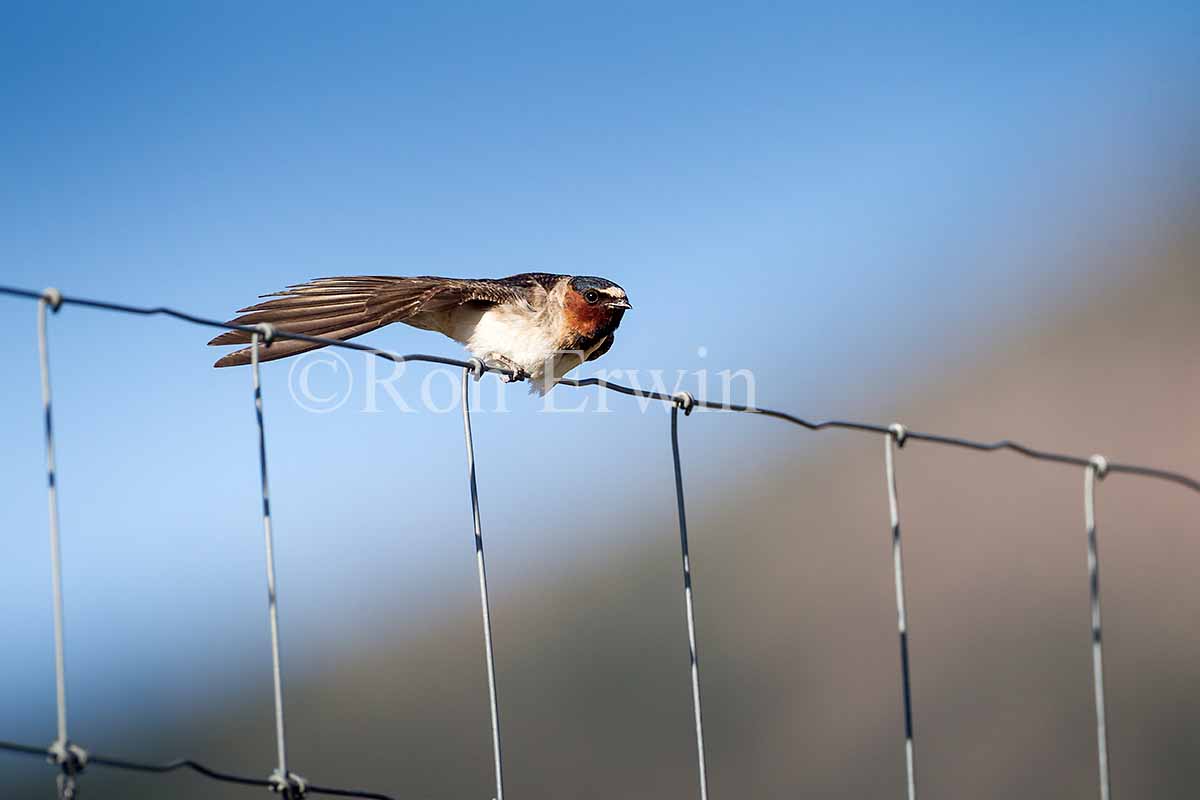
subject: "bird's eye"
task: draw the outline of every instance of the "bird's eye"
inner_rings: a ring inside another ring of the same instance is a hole
[[[595,290],[588,290],[583,295],[586,302],[590,304],[594,304],[598,302],[600,298],[599,293]]]

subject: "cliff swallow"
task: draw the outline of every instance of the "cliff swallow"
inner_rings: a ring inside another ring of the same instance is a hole
[[[545,393],[560,378],[581,363],[597,359],[611,348],[616,330],[630,304],[623,288],[602,277],[526,273],[498,279],[458,279],[427,276],[415,277],[364,276],[316,279],[263,297],[272,299],[244,308],[227,324],[246,325],[269,323],[279,330],[345,341],[395,322],[441,333],[465,345],[471,354],[486,364],[514,371],[520,377],[529,377],[534,392]],[[319,348],[318,344],[292,340],[277,340],[259,353],[262,361],[274,360]],[[250,344],[251,333],[230,330],[210,340],[209,345]],[[250,363],[249,347],[220,357],[215,367],[243,365]]]

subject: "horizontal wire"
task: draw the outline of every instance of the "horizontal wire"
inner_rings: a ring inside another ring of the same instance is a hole
[[[122,770],[154,774],[161,774],[188,769],[208,778],[223,782],[271,789],[274,784],[270,780],[240,776],[215,770],[191,759],[182,759],[160,764],[146,763],[88,753],[87,766],[98,765]],[[326,787],[307,784],[306,791],[312,794],[357,798],[365,800],[396,800],[392,796],[374,792]],[[0,751],[5,751],[44,758],[50,755],[46,748],[4,741],[0,741]]]
[[[964,438],[906,430],[907,439],[981,451],[1009,450],[1035,460],[1081,466],[1086,466],[1091,463],[1089,458],[1041,450],[1007,439],[994,442],[980,442]],[[810,421],[786,412],[734,403],[725,403],[693,398],[691,402],[696,406],[713,410],[746,413],[770,417],[791,423],[813,431],[840,429],[889,435],[889,426],[841,420]],[[1109,462],[1109,471],[1166,480],[1200,493],[1200,481],[1180,473],[1146,466]],[[598,378],[573,379],[560,378],[558,384],[576,387],[595,386],[626,395],[677,403],[680,399],[674,395],[620,385]]]
[[[1085,467],[1091,463],[1090,458],[1041,450],[1007,439],[994,442],[981,442],[954,436],[908,431],[908,439],[980,451],[1009,450],[1035,460]],[[888,435],[890,429],[883,425],[837,420],[813,422],[785,412],[741,404],[695,399],[693,405],[708,409],[761,415],[792,423],[813,431],[841,429]],[[478,362],[424,354],[400,354],[352,342],[294,333],[276,329],[273,338],[300,341],[368,353],[396,363],[421,362],[476,369]],[[141,307],[88,299],[62,296],[61,303],[145,316],[164,315],[202,326],[253,333],[263,331],[259,326],[236,325],[197,316],[167,307]],[[1110,462],[1108,473],[1121,473],[1169,481],[1200,493],[1200,480],[1178,472],[1140,465]],[[674,395],[617,384],[598,378],[573,379],[561,377],[556,384],[579,388],[593,386],[623,394],[676,404],[680,399]],[[39,300],[45,296],[43,292],[0,286],[0,294]],[[521,376],[513,371],[485,364],[482,370],[515,379]]]

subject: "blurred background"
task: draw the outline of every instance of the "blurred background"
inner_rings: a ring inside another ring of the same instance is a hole
[[[530,270],[605,275],[626,287],[634,304],[600,370],[662,370],[668,385],[719,393],[721,370],[750,370],[758,403],[813,418],[843,417],[987,439],[1011,437],[1052,449],[1200,473],[1200,12],[1187,4],[1012,4],[1004,8],[654,4],[75,4],[8,3],[0,33],[0,275],[5,284],[225,317],[261,293],[316,276],[356,274],[495,276]],[[100,753],[154,761],[187,756],[236,773],[267,776],[274,750],[253,402],[246,370],[214,370],[205,328],[68,307],[50,321],[63,539],[71,738]],[[288,361],[263,367],[291,764],[311,781],[424,799],[493,796],[487,698],[461,428],[453,381],[420,365],[372,395],[362,360],[350,358],[316,392],[350,382],[348,403],[318,414],[293,401]],[[690,798],[697,792],[667,411],[626,398],[560,388],[561,413],[487,378],[474,421],[509,790],[513,798]],[[904,766],[890,538],[880,437],[804,430],[745,416],[698,413],[681,420],[712,797],[893,797],[902,794]],[[915,444],[898,454],[920,787],[925,798],[1091,797],[1097,794],[1081,469]],[[1113,788],[1118,797],[1184,797],[1200,783],[1200,497],[1172,485],[1116,475],[1098,486]],[[41,746],[55,738],[50,583],[33,302],[0,298],[0,490],[5,532],[0,571],[0,738]],[[81,779],[85,798],[244,797],[260,790],[214,785],[190,774],[157,779],[94,768]],[[53,769],[36,759],[0,754],[4,797],[53,797]],[[362,340],[391,350],[461,354],[453,342],[397,326]]]

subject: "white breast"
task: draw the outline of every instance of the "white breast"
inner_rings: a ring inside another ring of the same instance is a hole
[[[486,359],[493,355],[501,355],[520,366],[533,377],[541,378],[546,359],[554,353],[556,344],[552,325],[545,324],[545,316],[524,309],[494,306],[482,311],[463,307],[453,314],[449,336],[465,344],[475,357]]]

